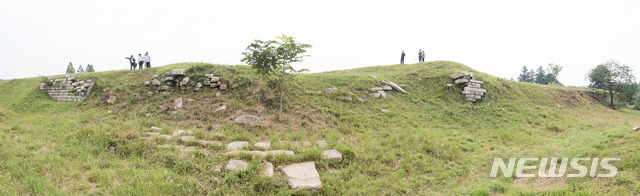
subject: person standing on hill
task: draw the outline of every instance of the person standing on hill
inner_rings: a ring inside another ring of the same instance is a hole
[[[145,58],[140,55],[142,54],[139,54],[138,62],[140,71],[142,68],[143,70],[143,66],[145,62]]]
[[[425,51],[422,51],[421,58],[421,62],[425,62]]]
[[[401,55],[401,63],[399,64],[404,64],[405,53],[403,49]]]
[[[145,54],[145,56],[146,68],[150,68],[151,67],[150,62],[150,57],[147,51]]]
[[[421,62],[422,56],[422,51],[423,50],[419,49],[419,54],[418,52],[419,58],[419,62]]]
[[[135,70],[136,68],[136,62],[132,54],[130,57],[125,57],[126,60],[127,58],[130,62],[130,66],[131,66],[130,70]]]

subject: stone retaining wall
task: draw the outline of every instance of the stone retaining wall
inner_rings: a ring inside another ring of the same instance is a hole
[[[41,83],[39,89],[46,91],[49,96],[53,99],[57,101],[69,101],[71,102],[80,101],[87,97],[91,95],[96,88],[95,84],[92,80],[83,81],[69,75],[64,78],[54,79],[49,78],[47,82]]]
[[[191,90],[196,91],[200,91],[204,87],[208,87],[213,89],[217,89],[223,91],[227,90],[227,85],[222,82],[220,78],[211,74],[204,74],[205,82],[199,82],[195,83],[191,78],[185,76],[187,70],[183,69],[174,69],[170,72],[166,72],[162,78],[157,75],[152,76],[152,81],[145,81],[143,85],[149,86],[153,88],[158,91],[167,91],[172,87],[176,87],[182,91]]]
[[[487,92],[486,89],[480,88],[483,83],[483,82],[475,79],[472,73],[464,72],[460,72],[456,73],[450,74],[450,78],[454,79],[454,83],[459,85],[463,89],[462,93],[467,99],[467,101],[472,102],[476,102],[481,99],[482,99],[483,95]]]

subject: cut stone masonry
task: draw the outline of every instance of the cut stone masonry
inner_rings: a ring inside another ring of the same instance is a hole
[[[450,74],[450,78],[454,79],[454,83],[458,85],[463,89],[462,93],[467,99],[467,101],[474,103],[481,99],[487,91],[480,86],[484,83],[483,82],[475,79],[472,73],[466,72],[460,72],[456,73]]]
[[[54,79],[49,78],[47,82],[41,83],[39,89],[45,91],[53,99],[57,101],[64,102],[73,102],[80,101],[87,97],[91,95],[96,88],[96,84],[91,80],[83,81],[69,75],[64,78]]]
[[[166,72],[163,77],[156,75],[152,75],[152,80],[143,82],[145,86],[150,86],[158,91],[166,91],[170,89],[170,87],[175,87],[183,91],[188,90],[192,90],[196,92],[200,91],[204,87],[209,87],[213,89],[217,89],[223,91],[227,91],[227,84],[222,83],[220,78],[211,74],[204,74],[205,79],[203,82],[199,82],[195,83],[192,79],[186,76],[186,69],[174,69],[169,72]],[[193,87],[189,85],[191,83]]]

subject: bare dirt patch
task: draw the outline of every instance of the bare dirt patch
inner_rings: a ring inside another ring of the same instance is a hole
[[[551,89],[546,92],[553,95],[556,97],[556,101],[563,107],[571,107],[569,108],[577,107],[581,105],[597,103],[592,92],[584,90],[575,90],[555,89]]]

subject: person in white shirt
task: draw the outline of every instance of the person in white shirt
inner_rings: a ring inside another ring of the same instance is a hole
[[[143,66],[145,62],[145,58],[140,55],[142,54],[139,54],[138,62],[140,71],[142,68],[143,70]]]
[[[150,62],[150,57],[147,51],[145,54],[145,59],[144,57],[146,64],[146,68],[150,68],[151,67]]]

